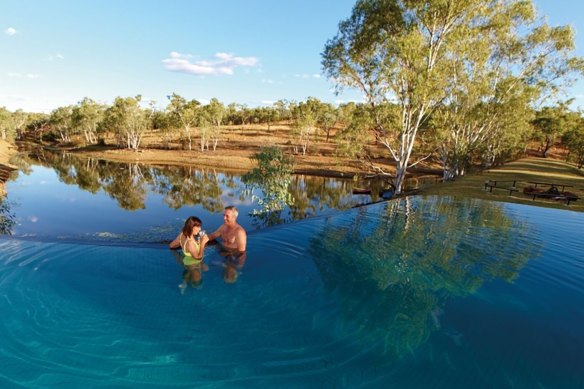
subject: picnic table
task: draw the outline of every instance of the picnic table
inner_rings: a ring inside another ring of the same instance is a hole
[[[528,182],[529,184],[533,184],[534,186],[524,188],[523,193],[529,196],[532,196],[532,200],[535,200],[537,198],[545,198],[554,200],[559,201],[566,201],[566,205],[569,205],[571,201],[575,201],[580,198],[575,194],[564,190],[566,187],[570,188],[574,186],[556,183],[532,182]],[[546,190],[538,189],[538,185],[545,186],[549,188]],[[561,190],[557,189],[561,187]]]
[[[557,188],[562,187],[561,192],[564,192],[566,187],[574,187],[570,185],[569,185],[554,183],[535,182],[527,182],[530,184],[534,184],[535,189],[536,187],[537,189],[538,185],[543,185],[551,187],[549,188],[555,187]]]
[[[516,180],[487,180],[484,185],[484,189],[489,191],[490,193],[494,189],[499,189],[508,190],[510,196],[513,192],[517,192],[518,190],[516,186]],[[509,185],[507,184],[512,183]]]

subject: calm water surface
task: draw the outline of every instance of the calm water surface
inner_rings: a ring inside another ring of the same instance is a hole
[[[247,260],[237,271],[235,283],[226,283],[231,268],[212,246],[205,254],[210,268],[199,286],[182,288],[183,267],[165,246],[155,241],[176,230],[184,216],[207,208],[196,205],[169,211],[167,206],[156,211],[155,189],[144,197],[147,210],[158,216],[141,216],[140,211],[111,210],[112,198],[67,186],[71,191],[54,188],[49,169],[37,167],[8,187],[19,223],[15,228],[17,237],[0,238],[0,387],[38,388],[119,387],[236,387],[577,388],[584,387],[584,213],[474,200],[431,197],[407,198],[334,212],[301,221],[255,230],[251,221]],[[71,209],[78,210],[76,221],[71,223]],[[96,231],[108,231],[96,240]],[[38,189],[42,176],[47,182]]]
[[[78,158],[69,154],[54,154],[46,153],[26,161],[29,165],[20,172],[17,179],[7,183],[8,196],[6,202],[14,216],[15,225],[12,229],[12,236],[39,240],[127,242],[158,242],[174,238],[187,216],[198,215],[204,222],[203,229],[214,230],[222,223],[222,213],[225,206],[236,205],[240,211],[239,222],[251,232],[264,228],[288,222],[326,214],[379,200],[378,189],[371,195],[352,195],[352,180],[318,177],[294,176],[289,189],[295,203],[281,211],[267,216],[253,212],[260,210],[256,197],[263,198],[263,191],[256,189],[249,194],[239,175],[208,169],[151,167]]]

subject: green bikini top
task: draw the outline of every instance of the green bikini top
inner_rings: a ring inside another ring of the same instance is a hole
[[[183,253],[184,258],[183,259],[183,263],[186,265],[191,265],[199,263],[203,260],[202,259],[198,259],[193,257],[190,252],[189,253],[186,249],[186,244],[190,239],[194,240],[193,241],[198,250],[200,248],[199,243],[192,238],[188,238],[185,241],[183,245],[182,238],[182,233],[179,239]]]

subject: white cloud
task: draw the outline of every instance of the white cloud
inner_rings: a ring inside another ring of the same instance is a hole
[[[267,100],[262,100],[261,103],[262,105],[271,106],[275,103],[275,101]]]
[[[170,57],[162,61],[166,69],[170,71],[199,75],[232,75],[237,67],[255,67],[259,62],[257,58],[253,57],[239,57],[226,53],[216,53],[213,60],[191,61],[192,55],[179,53],[174,51],[170,53]]]
[[[50,56],[46,59],[49,61],[62,60],[64,60],[64,56],[62,54],[58,53],[54,55],[48,55]]]
[[[297,78],[308,79],[313,78],[317,79],[321,78],[321,75],[319,74],[309,74],[303,73],[305,74],[295,74],[294,76]]]
[[[3,31],[7,35],[12,36],[16,34],[17,33],[16,29],[14,29],[13,27],[9,27]]]
[[[274,84],[275,82],[274,80],[268,79],[263,79],[262,78],[261,83],[270,84]]]
[[[41,77],[37,74],[35,74],[29,73],[30,74],[14,73],[8,73],[6,74],[10,77],[17,78],[24,78],[35,79]]]

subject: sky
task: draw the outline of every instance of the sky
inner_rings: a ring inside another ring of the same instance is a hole
[[[214,97],[226,104],[234,102],[252,107],[271,104],[278,100],[299,101],[312,97],[334,104],[350,101],[363,101],[359,91],[348,89],[336,96],[333,85],[322,73],[321,54],[327,41],[335,36],[340,21],[350,16],[355,0],[217,0],[213,1],[193,0],[105,0],[99,1],[77,0],[0,0],[0,105],[12,111],[19,109],[29,112],[49,112],[58,107],[76,103],[87,97],[102,103],[111,104],[116,97],[142,96],[143,101],[154,101],[162,109],[168,104],[167,96],[176,93],[188,99],[196,99],[204,104]],[[570,24],[576,31],[576,54],[584,57],[584,0],[534,0],[536,7],[552,26]],[[580,80],[568,92],[567,97],[575,97],[574,108],[584,108],[584,81]]]

